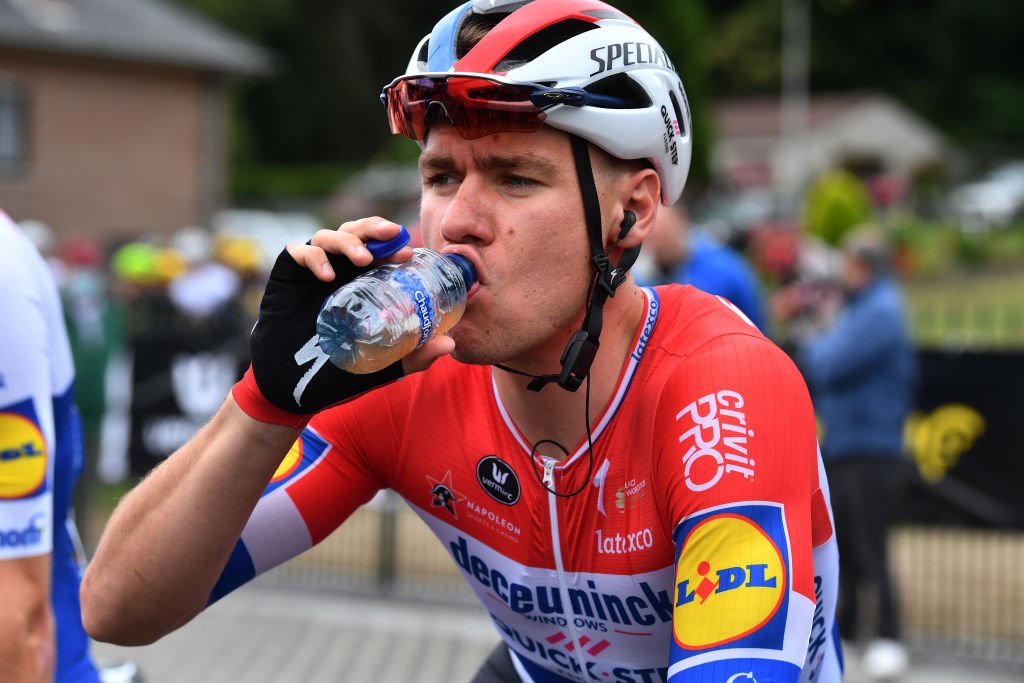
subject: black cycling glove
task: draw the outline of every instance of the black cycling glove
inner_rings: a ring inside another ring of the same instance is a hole
[[[309,416],[327,407],[350,399],[369,390],[403,376],[402,363],[397,362],[380,371],[369,374],[352,374],[336,367],[319,347],[316,323],[322,303],[335,290],[371,268],[353,265],[344,255],[327,254],[336,276],[332,282],[321,282],[309,269],[297,264],[286,250],[279,255],[271,272],[260,307],[259,318],[250,335],[251,375],[260,394],[272,405],[290,414]],[[241,405],[242,409],[257,419],[259,410],[251,411],[247,405]]]

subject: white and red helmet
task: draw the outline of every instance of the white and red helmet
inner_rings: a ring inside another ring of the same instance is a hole
[[[646,159],[660,176],[662,201],[670,205],[680,197],[687,177],[691,154],[691,118],[683,86],[673,64],[655,39],[627,15],[599,0],[470,0],[446,15],[418,45],[404,75],[387,87],[382,97],[385,101],[397,84],[419,78],[483,77],[507,85],[540,86],[545,92],[533,96],[543,123],[586,140],[619,159]],[[460,29],[471,16],[490,20],[488,33],[460,59],[455,50]],[[392,126],[398,131],[393,115]]]

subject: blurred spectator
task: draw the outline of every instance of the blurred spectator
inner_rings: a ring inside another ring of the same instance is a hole
[[[76,491],[75,508],[84,530],[88,533],[88,496],[93,487],[99,455],[99,440],[106,407],[106,372],[111,355],[118,341],[118,328],[110,308],[105,256],[102,246],[92,237],[74,236],[64,239],[58,251],[65,273],[61,291],[73,359],[76,367],[76,402],[81,416],[85,448],[81,484]]]
[[[773,340],[791,354],[804,340],[820,334],[833,324],[845,297],[842,275],[844,268],[844,260],[840,251],[813,235],[802,234],[795,229],[784,233],[793,236],[787,257],[778,261],[786,262],[787,270],[778,277],[778,284],[768,300]],[[761,255],[761,264],[766,264],[763,241],[759,239],[754,245],[755,254]]]
[[[912,405],[916,369],[914,355],[907,337],[903,297],[889,267],[889,249],[883,234],[871,226],[851,231],[843,240],[845,301],[832,326],[800,343],[797,360],[807,379],[823,431],[822,451],[830,486],[841,563],[838,623],[842,637],[854,642],[861,635],[868,637],[863,664],[866,674],[878,678],[898,675],[907,668],[907,654],[901,642],[896,590],[888,568],[887,535],[894,508],[901,494],[905,462],[902,457],[903,423]],[[875,601],[875,623],[870,625],[861,616],[863,589],[870,584]]]
[[[108,392],[108,414],[104,424],[100,478],[108,483],[146,475],[149,469],[175,450],[208,420],[232,384],[237,381],[248,362],[248,335],[257,311],[244,311],[246,291],[257,286],[262,290],[262,253],[256,241],[244,238],[220,236],[214,239],[200,228],[188,228],[175,235],[168,248],[138,241],[121,246],[112,257],[113,288],[124,319],[124,345],[114,369],[120,379],[107,381],[116,391]]]
[[[721,296],[735,305],[759,328],[763,330],[764,318],[762,300],[756,275],[751,267],[738,252],[713,240],[709,235],[691,229],[688,214],[680,203],[670,207],[660,207],[656,223],[644,246],[649,260],[646,269],[635,269],[638,282],[642,285],[656,285],[673,283],[688,284],[709,293]]]
[[[245,237],[220,235],[214,240],[213,257],[217,261],[233,271],[239,279],[240,290],[238,297],[243,328],[241,332],[246,339],[258,316],[260,303],[268,274],[263,267],[267,260],[260,244],[256,240]]]

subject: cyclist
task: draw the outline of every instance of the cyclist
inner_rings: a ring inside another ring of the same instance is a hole
[[[675,202],[682,190],[690,157],[690,117],[681,82],[666,54],[646,31],[613,7],[595,0],[472,0],[445,16],[415,50],[406,73],[383,92],[392,129],[420,143],[421,225],[425,246],[467,257],[479,273],[461,323],[383,372],[353,376],[335,368],[309,343],[323,296],[372,263],[364,241],[391,238],[399,227],[376,217],[356,220],[287,248],[274,266],[251,339],[252,367],[211,422],[122,501],[111,519],[83,585],[85,625],[98,639],[146,643],[178,627],[236,586],[320,541],[381,488],[397,490],[437,534],[488,611],[504,642],[484,664],[477,681],[837,681],[841,667],[833,625],[837,564],[827,489],[817,451],[811,405],[801,378],[786,356],[725,301],[683,286],[639,289],[627,273],[662,204]]]
[[[56,681],[60,683],[99,682],[98,674],[89,656],[88,640],[81,623],[78,601],[80,571],[77,537],[70,515],[72,487],[81,467],[81,432],[73,397],[74,370],[58,292],[46,264],[31,242],[4,213],[0,212],[0,314],[7,331],[0,335],[0,606],[0,681]]]

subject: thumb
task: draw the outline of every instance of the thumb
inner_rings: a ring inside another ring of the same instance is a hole
[[[453,353],[456,342],[446,335],[438,335],[402,359],[403,369],[406,375],[428,369],[439,357]]]

